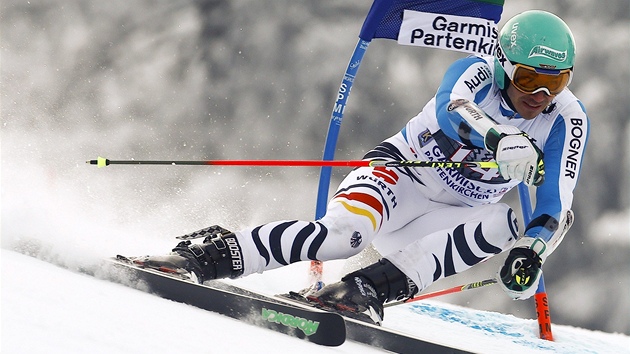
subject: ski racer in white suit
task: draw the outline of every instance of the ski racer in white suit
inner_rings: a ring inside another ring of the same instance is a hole
[[[330,201],[326,215],[318,221],[284,220],[206,238],[203,243],[181,242],[170,255],[139,258],[136,262],[151,267],[166,266],[188,272],[199,281],[229,277],[234,278],[268,270],[299,261],[351,258],[371,243],[385,257],[369,266],[346,275],[342,280],[307,295],[307,299],[325,308],[359,313],[368,312],[376,322],[383,319],[383,302],[410,297],[439,279],[461,272],[503,251],[511,250],[498,274],[499,284],[513,299],[524,299],[533,295],[540,279],[542,262],[558,245],[573,222],[571,206],[589,133],[589,122],[583,106],[567,87],[572,78],[575,50],[573,37],[567,25],[555,15],[541,11],[527,11],[510,19],[499,34],[496,55],[489,57],[467,57],[454,62],[447,70],[434,98],[397,134],[384,141],[366,154],[364,158],[370,160],[495,161],[500,168],[356,168],[347,175]],[[519,232],[514,211],[499,200],[518,183],[537,186],[532,222]]]

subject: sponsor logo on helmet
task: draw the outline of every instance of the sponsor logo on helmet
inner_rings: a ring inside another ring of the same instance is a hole
[[[527,58],[538,57],[543,57],[560,62],[564,62],[567,58],[567,51],[561,51],[541,45],[535,45],[531,50]]]
[[[507,58],[503,52],[502,48],[501,47],[499,43],[496,48],[496,55],[495,53],[496,58],[499,62],[502,68],[503,67],[505,69]]]
[[[512,27],[510,34],[510,48],[517,46],[518,31],[519,23],[520,22],[517,22],[513,24]]]

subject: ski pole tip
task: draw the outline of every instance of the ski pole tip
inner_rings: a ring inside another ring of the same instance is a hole
[[[99,157],[95,160],[89,160],[85,162],[92,165],[97,165],[98,168],[104,167],[108,165],[110,161],[105,158]]]

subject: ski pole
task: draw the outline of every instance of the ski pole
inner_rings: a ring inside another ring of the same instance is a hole
[[[401,301],[397,301],[384,304],[384,307],[389,307],[418,301],[439,296],[450,294],[483,287],[498,283],[496,279],[492,278],[493,279],[487,279],[480,281],[466,284],[438,291],[422,294],[406,300]]]
[[[539,285],[534,296],[536,313],[539,326],[539,335],[541,339],[553,341],[553,335],[551,327],[551,320],[550,315],[549,302],[544,281],[544,274],[540,277]],[[522,212],[525,225],[527,225],[531,222],[532,216],[531,200],[528,187],[521,182],[518,186],[518,190],[521,204]]]
[[[96,158],[98,159],[85,161],[89,164],[96,165],[100,168],[110,165],[201,165],[224,166],[300,166],[322,167],[324,166],[345,167],[419,167],[442,168],[496,168],[499,166],[493,161],[466,162],[438,161],[406,160],[398,161],[368,160],[200,160],[188,161],[166,160],[111,160],[101,157]]]

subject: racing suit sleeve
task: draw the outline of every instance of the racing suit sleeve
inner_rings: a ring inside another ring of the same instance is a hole
[[[463,99],[479,104],[487,97],[492,85],[493,78],[487,63],[483,59],[476,57],[467,57],[455,61],[447,70],[436,95],[436,117],[441,130],[449,137],[462,143],[468,146],[473,146],[479,148],[485,148],[484,141],[484,136],[479,132],[472,128],[468,122],[459,114],[453,111],[449,112],[448,108],[451,101]]]
[[[589,122],[584,108],[578,100],[564,109],[554,122],[543,150],[544,155],[546,179],[544,183],[536,189],[536,203],[531,222],[526,226],[525,235],[534,238],[539,237],[546,241],[553,251],[563,238],[573,222],[573,214],[571,210],[573,199],[573,192],[577,184],[588,139],[589,131]]]

